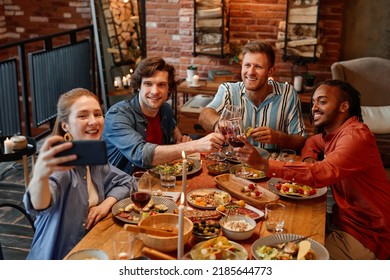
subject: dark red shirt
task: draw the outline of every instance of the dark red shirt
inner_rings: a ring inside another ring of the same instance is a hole
[[[160,124],[160,114],[156,114],[158,115],[155,117],[151,117],[145,116],[146,120],[147,118],[148,124],[146,130],[146,142],[154,143],[155,144],[162,145],[163,143],[163,135]]]

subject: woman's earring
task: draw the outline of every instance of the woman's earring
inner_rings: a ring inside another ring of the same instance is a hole
[[[73,138],[72,135],[68,132],[66,132],[64,136],[63,135],[63,139],[66,141],[70,141],[74,139]]]

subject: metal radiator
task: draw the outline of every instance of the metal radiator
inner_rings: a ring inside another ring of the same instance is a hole
[[[0,129],[0,136],[10,136],[21,133],[21,126],[20,115],[19,102],[18,83],[17,72],[16,59],[13,59],[1,62],[0,63]]]
[[[39,126],[56,118],[56,105],[60,95],[72,89],[81,87],[90,90],[92,89],[91,74],[91,55],[90,44],[87,39],[76,44],[63,46],[47,51],[42,51],[28,54],[28,59],[30,88],[32,107],[32,116],[34,125]]]

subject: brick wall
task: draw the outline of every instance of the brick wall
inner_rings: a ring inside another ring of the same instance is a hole
[[[63,0],[0,0],[0,11],[3,10],[4,19],[6,23],[6,32],[0,32],[0,43],[7,42],[23,39],[33,38],[38,36],[51,34],[87,25],[91,23],[91,12],[89,0],[75,0],[71,1]],[[2,19],[0,16],[0,23]]]
[[[192,62],[197,65],[201,76],[206,77],[209,69],[228,69],[239,75],[240,66],[236,64],[229,64],[229,58],[224,59],[200,55],[194,58],[192,57],[193,43],[193,0],[148,0],[146,4],[147,18],[147,48],[148,56],[158,55],[167,58],[170,62],[175,64],[179,76],[186,77],[186,67]],[[287,0],[230,0],[230,42],[236,44],[243,44],[249,40],[259,39],[276,42],[279,21],[285,20]],[[343,1],[335,0],[321,0],[319,20],[324,32],[323,36],[325,52],[317,62],[308,64],[310,70],[318,76],[318,81],[331,77],[330,68],[331,64],[339,59],[340,55],[342,28],[342,17]],[[282,51],[277,51],[276,68],[276,76],[283,80],[288,80],[290,77],[292,62],[282,62]]]
[[[229,58],[224,59],[202,55],[192,58],[193,38],[193,0],[146,0],[147,38],[147,56],[162,56],[176,67],[178,76],[186,77],[186,67],[192,62],[198,65],[201,76],[206,77],[209,69],[228,69],[239,75],[240,66],[236,64],[229,64]],[[86,25],[91,23],[90,0],[0,0],[0,44],[21,39],[30,38],[36,36],[50,34]],[[247,40],[260,39],[275,42],[278,30],[279,21],[284,20],[286,12],[286,0],[230,0],[230,42],[243,45]],[[323,28],[325,53],[315,64],[309,64],[309,70],[315,73],[320,80],[331,77],[330,66],[333,62],[339,60],[341,46],[343,1],[337,0],[322,0],[320,7],[320,24]],[[291,68],[291,62],[282,62],[282,52],[277,52],[276,69],[276,76],[284,80],[289,79]]]

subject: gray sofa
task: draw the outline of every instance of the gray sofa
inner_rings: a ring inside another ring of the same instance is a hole
[[[390,168],[390,81],[390,59],[375,57],[364,57],[345,61],[336,62],[331,66],[332,78],[348,82],[360,92],[361,96],[361,102],[363,117],[364,121],[375,135],[384,166]]]

